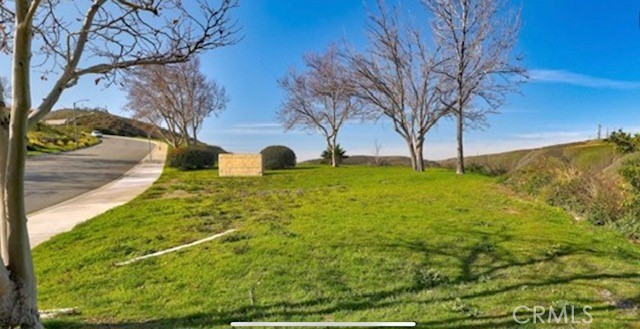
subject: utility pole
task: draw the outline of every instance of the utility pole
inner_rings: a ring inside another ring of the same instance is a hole
[[[77,148],[78,142],[78,136],[77,121],[76,108],[76,104],[81,102],[90,101],[87,99],[80,99],[82,100],[75,101],[73,104],[73,113],[74,133],[74,139],[76,148]]]
[[[597,135],[597,140],[601,140],[601,136],[602,128],[601,124],[598,124]]]

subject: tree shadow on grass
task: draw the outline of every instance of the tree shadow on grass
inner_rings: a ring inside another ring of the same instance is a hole
[[[117,329],[154,329],[228,327],[231,322],[238,321],[259,321],[267,318],[271,319],[275,318],[280,321],[298,320],[307,316],[312,317],[317,322],[317,315],[325,315],[340,311],[354,311],[397,306],[399,302],[381,301],[418,290],[409,286],[407,289],[397,289],[364,294],[349,302],[342,302],[332,305],[331,300],[323,298],[300,302],[282,302],[261,306],[246,306],[224,312],[197,313],[183,317],[173,317],[147,321],[112,323],[91,323],[80,320],[66,319],[50,320],[46,322],[46,328],[50,329],[67,328],[100,329],[104,328]],[[510,328],[519,327],[512,312],[497,314],[483,314],[472,316],[461,314],[446,318],[420,322],[416,323],[418,328],[475,328],[479,329],[490,328]],[[617,275],[609,274],[588,276],[584,275],[540,282],[529,282],[484,292],[480,294],[462,296],[462,298],[485,296],[519,288],[525,285],[531,286],[535,285],[539,286],[560,284],[578,280],[594,280],[618,278],[619,279],[640,278],[640,274],[627,273]],[[606,313],[620,309],[613,305],[600,303],[590,303],[591,308],[589,312],[595,320],[604,321]],[[533,315],[531,310],[517,313],[518,320],[532,319]],[[319,310],[302,311],[301,308],[320,306]],[[616,322],[636,323],[634,319],[622,320],[617,318]],[[580,320],[586,317],[576,313],[576,319]],[[412,321],[415,319],[393,319],[397,321]],[[391,320],[387,319],[368,319],[372,321]],[[450,300],[453,298],[445,298],[438,301]],[[424,305],[434,302],[439,300],[434,300]],[[325,308],[322,304],[328,304]],[[545,321],[549,317],[544,316]]]
[[[303,301],[283,301],[260,305],[248,305],[221,312],[204,312],[182,317],[171,317],[148,321],[115,323],[90,323],[80,319],[69,319],[49,320],[46,328],[80,328],[95,329],[102,328],[125,329],[144,329],[229,327],[229,323],[235,321],[257,321],[266,319],[282,321],[325,318],[336,313],[346,313],[379,309],[393,309],[406,304],[420,304],[426,308],[434,307],[436,303],[452,303],[458,300],[466,300],[499,296],[503,294],[533,287],[553,287],[578,282],[585,284],[595,284],[602,280],[640,280],[640,272],[584,273],[514,282],[506,282],[501,286],[452,295],[446,295],[420,300],[414,297],[423,291],[436,288],[440,285],[472,284],[484,275],[490,275],[500,270],[511,268],[517,269],[523,267],[551,261],[574,254],[569,250],[517,261],[511,255],[496,251],[485,239],[481,239],[464,253],[457,253],[456,250],[436,249],[430,248],[420,241],[401,241],[387,246],[407,248],[430,255],[438,254],[459,259],[460,275],[445,282],[439,282],[427,287],[416,280],[411,284],[391,289],[382,289],[355,294],[350,300],[327,298],[326,297]],[[508,328],[517,326],[512,313],[508,312],[499,314],[465,314],[452,311],[452,316],[444,319],[440,318],[418,323],[418,327],[432,328]],[[599,314],[604,319],[607,312],[623,309],[605,301],[587,301],[593,308],[590,313],[596,318]],[[491,263],[481,267],[473,266],[480,256],[491,258]],[[398,321],[410,321],[414,319],[394,319]],[[369,319],[373,321],[390,319]],[[505,264],[504,259],[510,259]]]

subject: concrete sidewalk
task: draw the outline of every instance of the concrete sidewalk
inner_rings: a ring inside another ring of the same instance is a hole
[[[57,234],[71,230],[76,225],[88,220],[113,208],[127,203],[150,187],[161,175],[166,157],[168,146],[163,143],[156,143],[155,147],[151,153],[121,177],[97,189],[78,196],[53,206],[35,212],[28,215],[28,226],[30,242],[32,248],[45,241]]]

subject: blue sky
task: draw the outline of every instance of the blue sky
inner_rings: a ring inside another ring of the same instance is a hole
[[[525,64],[533,79],[522,87],[520,94],[511,95],[501,114],[490,117],[490,129],[466,133],[467,154],[474,155],[585,139],[595,136],[598,123],[609,129],[640,130],[640,31],[639,21],[640,2],[628,0],[608,1],[524,0],[510,2],[514,6],[522,6],[523,27],[517,49],[526,56]],[[364,29],[366,20],[365,2],[358,0],[243,0],[235,14],[242,26],[243,41],[234,46],[212,51],[202,56],[204,73],[226,87],[231,100],[225,112],[208,120],[199,136],[205,141],[235,152],[257,152],[267,145],[282,144],[294,148],[300,160],[316,157],[324,147],[322,136],[298,131],[284,133],[276,120],[276,112],[283,97],[275,81],[293,65],[300,67],[302,54],[311,51],[322,51],[329,43],[345,39],[359,48],[366,44]],[[349,154],[372,154],[376,140],[381,145],[383,154],[406,155],[405,146],[389,125],[383,123],[349,124],[341,131],[340,142]],[[107,107],[111,112],[124,114],[125,94],[115,87],[108,89],[94,85],[92,79],[86,78],[75,87],[65,92],[57,107],[70,106],[75,100],[89,98],[83,105]],[[431,160],[455,156],[455,132],[451,123],[445,120],[426,137],[425,156]],[[423,16],[418,0],[402,0],[402,8],[411,14],[416,22]],[[48,86],[34,75],[34,101],[41,97]],[[0,69],[5,77],[9,75],[9,58],[1,57]]]

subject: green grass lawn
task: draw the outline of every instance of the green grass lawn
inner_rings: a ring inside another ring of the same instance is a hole
[[[640,248],[626,241],[620,234],[575,221],[561,210],[537,202],[519,199],[491,178],[474,175],[460,177],[445,169],[430,169],[421,175],[399,167],[303,167],[293,170],[270,172],[262,178],[219,178],[216,171],[180,172],[168,168],[158,182],[140,197],[35,248],[34,255],[40,290],[40,305],[42,309],[77,307],[79,314],[46,321],[47,328],[194,328],[227,327],[230,321],[417,321],[419,326],[431,328],[516,328],[511,314],[516,305],[561,307],[566,304],[580,308],[592,305],[593,328],[627,328],[637,324],[640,316],[634,306],[640,302]],[[219,233],[233,227],[239,232],[186,250],[116,268],[115,263]],[[586,318],[576,311],[576,320]]]

